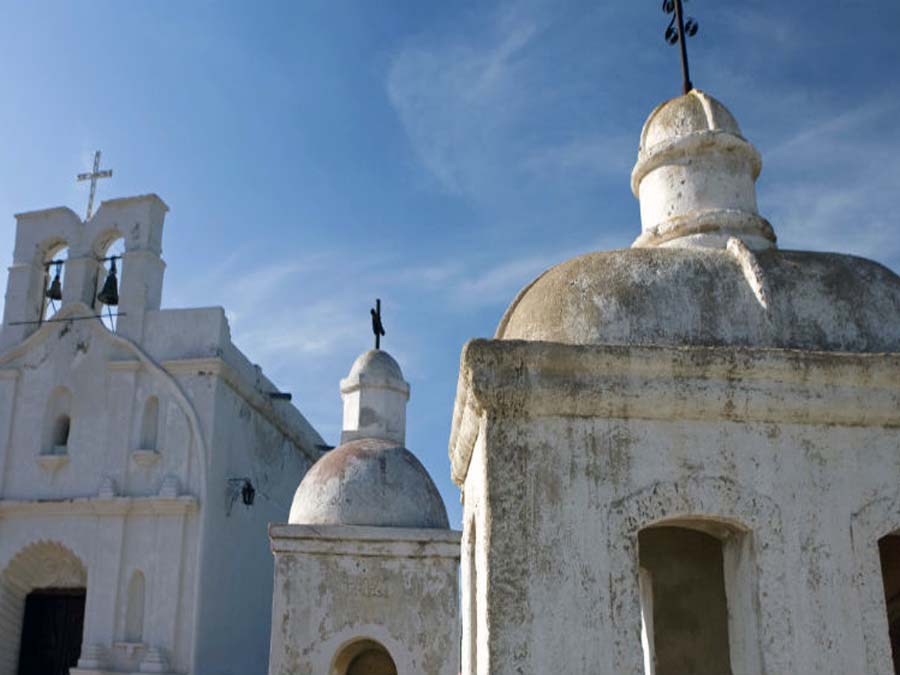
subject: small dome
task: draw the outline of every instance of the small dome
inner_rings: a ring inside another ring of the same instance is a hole
[[[760,154],[743,136],[736,120],[723,104],[701,91],[695,90],[663,103],[651,113],[642,130],[637,160],[631,175],[631,189],[640,202],[642,232],[632,246],[718,247],[724,248],[729,238],[736,237],[754,251],[775,247],[776,236],[770,224],[758,214],[755,185],[762,167]]]
[[[378,349],[372,349],[360,355],[353,364],[347,378],[348,380],[356,378],[403,380],[402,370],[396,360],[385,351]]]
[[[853,352],[900,352],[900,277],[875,262],[848,255],[770,249],[756,254],[754,278],[749,279],[738,257],[724,249],[633,248],[583,255],[553,267],[521,291],[507,311],[498,328],[496,338],[591,345],[741,346]],[[754,284],[765,287],[762,300]]]
[[[445,529],[449,527],[446,510],[442,499],[426,469],[410,451],[392,442],[374,439],[361,439],[344,444],[329,452],[312,467],[301,482],[294,496],[289,519],[291,524],[326,525],[348,525],[411,528]]]
[[[704,92],[695,89],[687,94],[671,99],[657,106],[651,113],[644,125],[641,135],[639,151],[642,155],[660,143],[700,133],[714,131],[722,131],[742,137],[740,128],[735,118],[723,104]]]

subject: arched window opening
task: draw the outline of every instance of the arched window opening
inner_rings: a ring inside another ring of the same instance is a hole
[[[145,603],[145,576],[140,570],[134,572],[128,586],[124,636],[127,643],[141,643],[143,639],[144,609]]]
[[[53,439],[52,441],[54,448],[62,448],[67,447],[70,429],[70,420],[69,416],[65,414],[60,414],[54,422],[52,435]]]
[[[47,455],[62,455],[68,453],[68,447],[71,434],[71,394],[66,387],[57,387],[50,396],[48,403],[41,449],[41,453]]]
[[[900,675],[900,535],[892,534],[882,538],[878,543],[887,615],[887,619],[893,662],[893,671],[896,675]]]
[[[380,644],[372,640],[364,639],[355,642],[343,649],[336,659],[334,668],[332,670],[333,675],[397,675],[397,669],[394,661],[387,650]]]
[[[42,261],[44,271],[43,280],[41,320],[51,319],[61,307],[65,282],[66,265],[69,251],[68,246],[62,241],[48,247]]]
[[[141,433],[139,443],[139,448],[143,450],[157,450],[159,419],[159,399],[155,396],[150,396],[146,401],[144,406],[141,424]]]
[[[656,526],[639,532],[640,593],[644,633],[644,666],[646,675],[722,675],[731,673],[731,652],[729,644],[729,622],[722,540],[704,532],[679,526]]]
[[[94,308],[102,318],[104,324],[110,331],[115,331],[119,300],[118,295],[122,277],[125,248],[125,240],[117,230],[111,230],[98,238],[94,247],[94,251],[98,261],[96,284],[94,295]]]

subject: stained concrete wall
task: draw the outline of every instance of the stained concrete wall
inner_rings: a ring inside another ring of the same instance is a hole
[[[642,674],[637,534],[647,526],[686,519],[706,520],[738,534],[722,549],[729,603],[729,639],[734,673],[885,673],[891,666],[877,548],[878,538],[900,527],[900,434],[900,356],[825,354],[757,350],[579,347],[538,343],[476,341],[464,351],[451,445],[452,468],[465,493],[464,525],[480,523],[478,553],[486,561],[476,589],[463,587],[464,606],[474,592],[479,611],[477,668],[463,673],[544,672]]]
[[[456,675],[459,671],[458,583],[460,533],[449,530],[347,526],[272,525],[271,534],[272,548],[275,554],[275,586],[269,675],[345,675],[335,670],[336,657],[359,640],[374,640],[388,650],[400,673],[427,673],[431,675]]]

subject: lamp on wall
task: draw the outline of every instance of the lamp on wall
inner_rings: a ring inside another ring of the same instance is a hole
[[[239,495],[243,504],[247,507],[252,506],[255,500],[256,490],[250,479],[244,478],[227,478],[228,490],[228,497],[226,505],[226,514],[230,516],[232,508]]]
[[[242,500],[245,506],[250,506],[254,503],[255,495],[255,489],[249,479],[246,479],[241,489],[241,494]]]

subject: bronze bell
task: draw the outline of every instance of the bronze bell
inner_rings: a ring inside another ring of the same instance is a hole
[[[109,272],[102,288],[97,297],[100,302],[108,306],[117,306],[119,302],[119,296],[117,287],[116,266],[114,258],[111,262]]]
[[[62,291],[60,274],[59,265],[57,265],[55,275],[50,285],[45,291],[45,295],[48,299],[56,301],[62,301]]]

